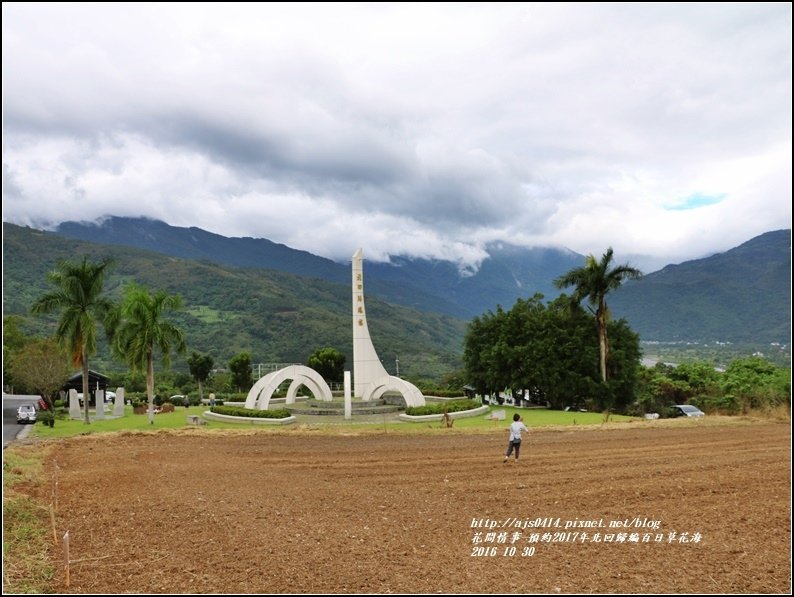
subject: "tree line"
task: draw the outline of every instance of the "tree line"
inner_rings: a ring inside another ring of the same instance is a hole
[[[186,354],[187,345],[182,331],[168,319],[168,314],[182,308],[182,298],[160,290],[154,291],[134,283],[127,284],[120,303],[116,304],[105,295],[105,279],[112,262],[109,258],[91,262],[85,256],[81,262],[59,261],[55,269],[46,275],[53,289],[37,299],[30,309],[33,314],[59,313],[54,338],[25,339],[11,320],[4,320],[4,378],[40,395],[52,410],[55,396],[68,378],[71,366],[81,368],[84,402],[84,422],[89,424],[89,360],[96,352],[101,327],[104,331],[114,357],[126,362],[132,375],[144,375],[151,423],[154,423],[155,363],[159,359],[164,368],[168,368],[172,354]],[[233,357],[229,363],[231,374],[230,384],[239,392],[248,390],[254,384],[250,353],[243,352]],[[212,357],[194,351],[187,360],[191,375],[198,384],[200,399],[203,392],[203,384],[211,377],[214,361]],[[334,368],[344,367],[344,356],[334,349],[327,348],[316,351],[309,359],[327,374],[342,377]]]
[[[583,265],[554,280],[558,288],[574,286],[572,296],[563,295],[546,305],[541,294],[526,300],[520,298],[508,312],[500,308],[473,319],[468,328],[464,344],[465,377],[478,393],[494,395],[506,388],[528,394],[530,400],[557,409],[569,407],[618,412],[640,416],[653,412],[666,416],[674,404],[693,404],[708,412],[735,414],[790,405],[790,368],[779,367],[758,357],[736,359],[722,372],[709,363],[695,363],[673,366],[660,363],[650,369],[642,366],[639,336],[631,330],[625,320],[611,321],[606,299],[608,293],[618,288],[624,280],[640,277],[642,273],[627,265],[612,267],[613,253],[610,247],[599,260],[590,254]]]

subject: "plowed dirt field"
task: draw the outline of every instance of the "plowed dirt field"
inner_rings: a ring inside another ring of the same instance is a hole
[[[49,445],[48,470],[57,462],[57,534],[70,533],[70,586],[58,589],[65,593],[569,593],[787,593],[791,587],[791,436],[789,424],[759,424],[731,426],[654,427],[560,431],[533,431],[524,443],[521,462],[501,463],[507,434],[473,434],[451,429],[424,435],[366,432],[328,434],[310,430],[227,434],[203,430],[79,437]],[[62,549],[53,547],[53,563],[62,569]]]

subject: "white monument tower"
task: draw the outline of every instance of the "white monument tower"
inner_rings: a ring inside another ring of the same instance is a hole
[[[380,398],[387,391],[399,392],[404,398],[408,407],[425,405],[424,395],[414,385],[395,376],[390,376],[383,366],[372,343],[367,323],[363,287],[363,251],[359,248],[352,257],[353,362],[354,397],[367,401]]]

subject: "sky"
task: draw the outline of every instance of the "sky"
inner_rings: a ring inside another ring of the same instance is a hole
[[[599,256],[612,246],[617,260],[647,271],[728,250],[762,233],[791,227],[792,171],[792,3],[621,4],[533,3],[285,3],[2,3],[3,221],[46,229],[68,220],[95,221],[107,216],[149,217],[182,227],[194,226],[226,236],[263,238],[343,262],[360,246],[367,260],[387,260],[390,255],[438,258],[477,268],[490,242],[560,248]]]

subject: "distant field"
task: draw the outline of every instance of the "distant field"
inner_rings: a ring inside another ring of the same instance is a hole
[[[207,306],[201,305],[185,309],[186,312],[195,317],[204,323],[211,324],[233,319],[238,315],[227,312],[222,312]]]

